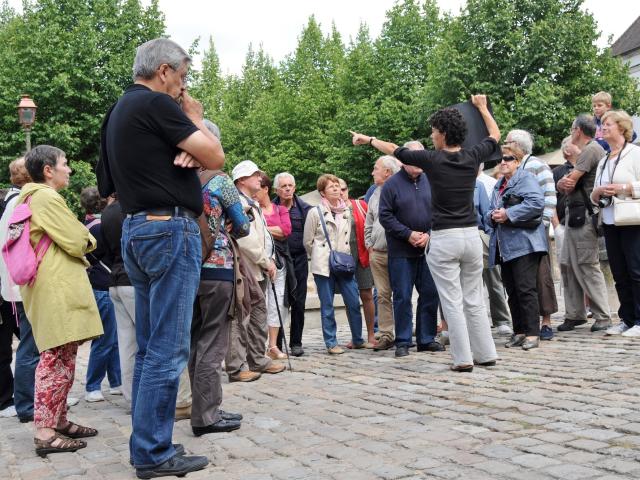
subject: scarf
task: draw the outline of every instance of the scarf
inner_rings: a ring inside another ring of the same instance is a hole
[[[348,206],[346,204],[341,198],[337,206],[332,206],[326,198],[322,196],[321,202],[323,206],[333,213],[336,223],[339,228],[343,219],[343,215]]]

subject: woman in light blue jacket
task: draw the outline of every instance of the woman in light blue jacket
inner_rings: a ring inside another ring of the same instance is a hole
[[[541,258],[549,252],[545,230],[542,220],[544,205],[543,193],[536,179],[531,173],[518,169],[521,159],[507,147],[503,147],[502,161],[499,165],[500,172],[503,176],[497,183],[493,192],[489,211],[485,218],[493,228],[490,239],[489,254],[490,266],[501,264],[503,281],[507,291],[509,307],[512,315],[514,333],[505,346],[510,347],[520,346],[525,350],[538,347],[540,330],[538,297],[536,282],[538,268]]]

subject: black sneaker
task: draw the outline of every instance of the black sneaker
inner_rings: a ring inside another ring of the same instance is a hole
[[[596,320],[592,325],[590,329],[591,332],[595,332],[599,331],[606,330],[612,325],[610,320]]]
[[[202,470],[209,464],[208,458],[203,456],[184,456],[176,455],[163,463],[155,467],[147,468],[140,468],[136,469],[136,476],[141,479],[146,479],[169,476],[176,476],[181,477],[191,472]]]
[[[33,422],[34,418],[33,415],[29,415],[29,416],[20,417],[20,415],[18,418],[21,424],[22,423],[26,423]]]
[[[395,357],[404,357],[409,355],[408,346],[404,345],[400,345],[402,346],[397,346],[395,352]]]
[[[585,320],[575,320],[565,319],[563,323],[559,325],[558,324],[557,330],[560,331],[570,331],[574,330],[576,326],[582,325],[587,323],[587,321]]]
[[[176,454],[176,456],[184,456],[185,454],[185,450],[183,445],[179,443],[174,443],[173,446],[175,450]],[[130,465],[133,465],[133,461],[130,457],[129,461]]]
[[[435,341],[424,344],[418,344],[417,347],[417,351],[420,352],[434,352],[445,351],[445,347],[440,343]]]
[[[291,355],[297,357],[304,355],[304,351],[302,347],[303,346],[292,346],[291,349]]]

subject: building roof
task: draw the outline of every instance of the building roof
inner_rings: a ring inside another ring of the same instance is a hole
[[[611,50],[613,56],[619,56],[640,48],[640,15],[633,23],[612,45]]]

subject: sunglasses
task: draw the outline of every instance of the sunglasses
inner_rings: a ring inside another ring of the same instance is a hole
[[[516,160],[516,157],[512,156],[502,156],[502,161],[509,162]]]

